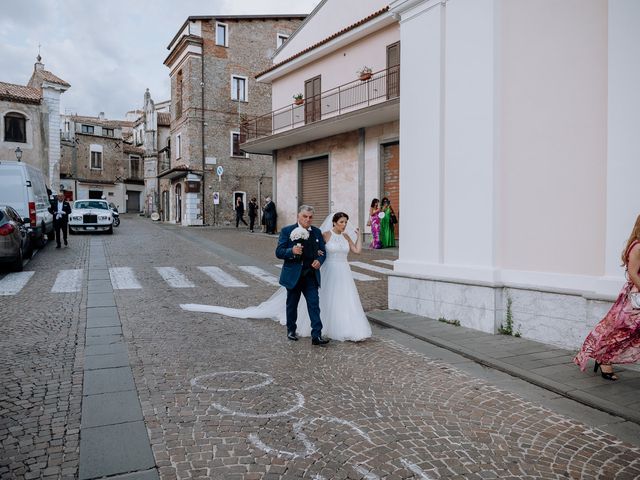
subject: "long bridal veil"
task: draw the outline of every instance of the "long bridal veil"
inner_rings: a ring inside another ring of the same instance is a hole
[[[258,305],[239,309],[213,305],[191,304],[181,304],[180,307],[184,310],[196,312],[214,313],[236,318],[249,319],[272,319],[277,321],[282,325],[286,325],[286,303],[287,291],[285,287],[280,287],[271,297]],[[298,309],[297,332],[299,336],[310,336],[310,321],[304,296],[301,296]],[[331,213],[323,222],[319,228],[323,233],[331,229],[333,225],[332,223],[333,213]],[[348,224],[345,231],[354,241],[357,239],[355,229]]]

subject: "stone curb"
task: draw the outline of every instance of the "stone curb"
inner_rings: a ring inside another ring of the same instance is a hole
[[[428,337],[405,327],[379,317],[376,314],[384,311],[365,312],[370,322],[381,326],[394,329],[418,339],[458,354],[477,363],[503,372],[555,393],[593,408],[619,417],[635,423],[640,424],[640,414],[628,408],[578,390],[570,390],[563,384],[492,357],[441,338]]]

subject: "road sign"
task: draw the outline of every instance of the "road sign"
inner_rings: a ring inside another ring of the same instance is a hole
[[[219,203],[219,192],[213,192],[213,203],[214,205],[218,205]]]
[[[220,176],[222,175],[224,170],[222,166],[220,164],[216,169],[216,173],[219,177]]]

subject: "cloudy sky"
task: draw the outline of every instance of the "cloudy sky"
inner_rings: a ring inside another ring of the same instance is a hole
[[[62,97],[62,112],[94,116],[103,110],[108,118],[123,119],[126,111],[141,107],[145,89],[149,88],[155,102],[170,99],[168,69],[162,64],[168,53],[166,46],[189,15],[242,14],[309,13],[320,0],[106,0],[99,2],[80,0],[3,0],[0,18],[0,81],[25,85],[31,76],[39,44],[45,68],[73,85]]]

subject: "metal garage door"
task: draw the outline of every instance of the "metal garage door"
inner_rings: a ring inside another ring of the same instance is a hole
[[[127,196],[126,209],[127,213],[136,212],[140,211],[140,191],[126,191]]]
[[[329,213],[329,187],[328,164],[328,156],[319,158],[301,161],[299,165],[299,191],[298,193],[299,205],[305,204],[313,206],[315,210],[314,219],[314,224],[318,226],[326,217]]]

